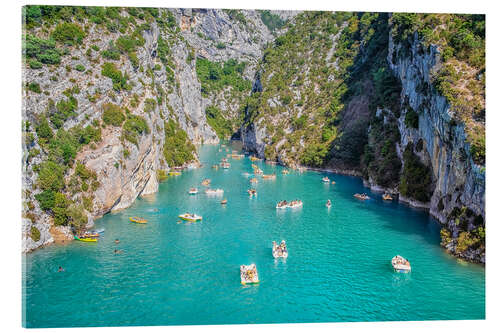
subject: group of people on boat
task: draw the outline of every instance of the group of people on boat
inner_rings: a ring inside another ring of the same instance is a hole
[[[326,205],[326,207],[329,207],[327,208],[331,207],[331,201],[332,200],[328,199]]]
[[[288,202],[285,200],[279,201],[276,207],[277,208],[284,208],[288,207],[290,208],[297,207],[302,205],[302,201],[298,199],[294,200],[293,200],[289,202]]]
[[[355,196],[354,197],[358,198],[356,199],[365,200],[370,199],[368,195],[366,193],[362,193],[362,194],[357,193],[353,195]]]
[[[275,258],[282,257],[286,258],[288,255],[287,247],[285,242],[283,239],[279,245],[274,241],[273,242],[273,255]]]
[[[247,266],[243,265],[240,266],[240,274],[241,282],[242,284],[249,283],[257,283],[259,282],[258,278],[257,269],[255,265],[256,264],[252,264]]]
[[[254,189],[250,189],[246,191],[248,192],[250,196],[254,196],[257,195],[257,191]]]

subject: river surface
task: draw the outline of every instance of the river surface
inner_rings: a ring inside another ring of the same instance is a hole
[[[427,213],[393,202],[384,202],[380,195],[365,189],[360,178],[315,172],[281,174],[282,167],[256,162],[267,174],[276,172],[276,180],[258,180],[258,197],[250,198],[246,191],[251,185],[243,173],[252,171],[250,159],[229,160],[232,168],[215,170],[210,167],[228,153],[217,146],[199,147],[200,160],[205,167],[186,171],[161,183],[157,194],[137,200],[129,209],[96,220],[96,228],[106,229],[97,243],[72,242],[68,245],[51,245],[23,256],[23,286],[24,326],[32,327],[210,324],[412,320],[480,319],[485,318],[485,269],[481,266],[458,261],[439,246],[439,226]],[[239,265],[251,263],[257,264],[260,285],[240,285]],[[394,273],[389,261],[397,253],[409,259],[413,267],[410,274]],[[272,241],[286,240],[289,252],[288,260],[275,260],[271,253]],[[203,193],[200,183],[205,178],[212,179],[212,188],[223,188],[223,197],[211,197]],[[304,203],[301,209],[276,210],[278,200],[300,198]],[[179,223],[178,215],[187,211],[203,215],[203,222]],[[149,220],[145,225],[130,223],[128,217],[137,215]],[[352,197],[355,192],[366,192],[373,199],[363,202]],[[187,193],[190,186],[197,186],[201,193],[191,196]],[[328,175],[336,184],[323,184],[321,178]],[[334,203],[330,209],[324,206],[328,198]],[[221,198],[228,198],[227,207],[220,204]],[[114,249],[122,250],[122,254],[114,254]],[[61,265],[65,272],[56,272]]]

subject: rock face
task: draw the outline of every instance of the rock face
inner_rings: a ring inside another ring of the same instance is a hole
[[[458,237],[458,228],[454,220],[448,217],[453,210],[467,207],[477,216],[484,220],[485,212],[485,173],[483,168],[475,164],[470,153],[470,146],[466,139],[464,125],[453,122],[449,103],[432,88],[431,75],[439,68],[441,57],[436,46],[431,46],[428,51],[422,52],[418,37],[416,34],[411,46],[409,55],[404,57],[393,57],[400,45],[395,45],[391,36],[389,42],[388,62],[395,75],[401,80],[402,86],[401,98],[402,112],[398,125],[401,136],[399,151],[403,150],[410,141],[415,144],[420,141],[423,143],[423,149],[419,156],[421,160],[431,168],[432,172],[434,188],[430,202],[426,204],[415,202],[400,197],[400,200],[407,201],[413,205],[428,208],[433,216],[450,229],[454,238]],[[404,119],[405,114],[410,108],[418,112],[419,124],[417,129],[406,127]],[[467,259],[473,258],[484,263],[484,251],[482,255],[464,254]]]
[[[96,174],[100,186],[93,192],[92,209],[86,212],[89,220],[87,227],[93,226],[93,220],[109,212],[126,208],[131,205],[138,196],[154,193],[158,190],[157,171],[170,168],[163,158],[163,152],[165,141],[164,122],[173,119],[187,134],[191,143],[219,143],[219,138],[207,122],[205,110],[208,105],[217,105],[229,116],[236,116],[240,106],[238,101],[227,100],[223,92],[217,96],[203,97],[196,71],[196,56],[215,62],[222,62],[232,59],[248,62],[243,76],[253,81],[257,63],[261,60],[263,47],[275,37],[263,23],[257,11],[239,11],[243,20],[232,17],[236,13],[212,9],[159,9],[159,16],[174,15],[176,28],[170,30],[159,26],[155,20],[149,23],[149,27],[140,33],[145,43],[136,49],[137,64],[133,64],[126,54],[121,56],[116,68],[127,74],[132,85],[129,91],[116,91],[110,78],[101,75],[101,65],[109,61],[90,49],[91,44],[98,50],[104,50],[122,34],[107,31],[105,27],[90,23],[82,45],[88,46],[80,48],[72,47],[67,55],[63,56],[59,65],[32,69],[26,66],[23,73],[24,82],[39,84],[45,93],[35,93],[23,89],[23,118],[35,125],[42,114],[55,112],[54,105],[66,98],[63,93],[77,85],[80,89],[72,94],[78,103],[76,115],[66,120],[62,126],[66,131],[78,125],[84,127],[102,119],[103,107],[106,103],[116,104],[145,119],[150,131],[139,136],[136,144],[123,140],[120,127],[103,126],[101,140],[93,146],[85,145],[74,159]],[[36,187],[38,176],[34,169],[47,158],[34,131],[34,139],[32,143],[25,142],[23,182],[23,198],[25,203],[29,203],[23,210],[23,253],[54,242],[50,230],[53,225],[53,217],[41,210],[35,195],[42,191]],[[159,37],[169,42],[168,58],[174,68],[173,79],[162,65],[158,48]],[[145,111],[147,99],[158,99],[158,86],[166,92],[165,104],[156,104],[153,110]],[[33,226],[41,233],[39,239],[35,242],[30,234]],[[90,71],[83,73],[72,69],[80,64]],[[28,158],[29,150],[42,150],[38,156]],[[278,12],[283,18],[293,17],[294,12]],[[30,33],[46,38],[38,27]],[[58,235],[70,232],[61,227],[57,227]],[[81,193],[71,195],[72,200],[81,200]],[[130,17],[129,13],[122,9],[119,16]],[[134,106],[134,96],[139,96],[139,104]],[[71,169],[65,176],[68,181],[72,173]],[[217,47],[217,43],[223,43],[225,48]]]

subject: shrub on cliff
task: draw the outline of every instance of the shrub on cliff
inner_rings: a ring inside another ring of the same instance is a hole
[[[231,122],[223,117],[221,111],[217,107],[213,106],[208,106],[205,111],[207,119],[207,122],[217,134],[220,139],[226,139],[230,137],[233,131],[232,130]]]
[[[58,24],[54,30],[51,35],[55,40],[68,45],[73,45],[80,44],[85,36],[85,34],[79,25],[72,23],[65,22]]]
[[[432,181],[430,168],[423,164],[413,151],[413,143],[408,143],[403,154],[404,165],[399,188],[400,192],[403,196],[415,199],[422,202],[427,202],[430,200],[431,190],[431,185]]]
[[[122,133],[123,138],[137,145],[138,145],[138,136],[144,134],[148,134],[150,131],[146,121],[143,117],[135,115],[128,115],[126,120],[123,126]]]
[[[31,237],[33,241],[38,242],[40,240],[41,236],[40,232],[38,228],[34,226],[32,226],[30,230],[30,237]]]
[[[103,113],[102,118],[103,122],[107,125],[111,125],[116,127],[120,127],[125,120],[125,116],[119,106],[111,103],[107,103],[103,105]]]
[[[49,160],[44,162],[40,166],[40,170],[38,178],[38,186],[43,190],[49,190],[56,191],[61,190],[64,186],[64,168],[59,164]]]
[[[165,138],[165,142],[163,148],[163,152],[165,160],[170,167],[176,166],[180,166],[187,162],[194,160],[194,156],[195,148],[189,139],[186,132],[180,128],[178,124],[171,119],[164,124]]]
[[[111,78],[113,83],[113,88],[117,91],[125,90],[129,90],[131,85],[127,84],[128,76],[127,74],[123,74],[121,71],[116,68],[115,64],[111,63],[104,63],[102,66],[101,74],[104,76]]]
[[[30,64],[37,62],[41,64],[59,64],[61,60],[62,51],[56,47],[54,40],[50,39],[46,40],[42,39],[30,34],[27,34],[23,43],[23,54],[25,54],[28,59]],[[42,66],[35,65],[34,68],[38,68]]]

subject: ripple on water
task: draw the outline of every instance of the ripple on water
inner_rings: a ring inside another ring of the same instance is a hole
[[[32,327],[249,323],[451,319],[484,319],[484,268],[473,264],[462,265],[439,248],[439,226],[424,213],[395,203],[386,203],[363,186],[360,179],[338,175],[328,175],[336,184],[322,184],[320,172],[281,174],[281,168],[255,162],[267,173],[276,172],[277,180],[262,181],[257,184],[258,196],[251,199],[246,192],[250,185],[243,172],[252,172],[250,159],[232,160],[229,171],[213,170],[210,166],[226,154],[214,146],[202,146],[199,153],[205,168],[187,171],[162,183],[157,194],[138,200],[127,210],[106,216],[96,222],[97,228],[104,227],[105,231],[97,244],[74,243],[64,246],[50,246],[25,256],[25,284],[26,326]],[[212,188],[224,188],[228,207],[220,205],[220,199],[201,194],[189,196],[186,189],[199,185],[203,178],[212,178]],[[239,265],[256,263],[261,281],[260,285],[242,286],[239,280]],[[412,261],[413,273],[406,275],[393,273],[389,260],[396,254],[400,254]],[[290,256],[286,261],[271,256],[271,241],[287,240]],[[300,198],[305,206],[296,210],[275,210],[276,201]],[[177,215],[190,210],[204,217],[200,223],[178,223]],[[130,223],[127,217],[136,215],[148,218],[146,226]],[[367,192],[372,199],[362,203],[351,196],[357,192]],[[334,205],[329,209],[324,206],[328,198]],[[57,266],[64,266],[65,272],[57,273]],[[114,254],[114,249],[122,250],[122,254]]]

